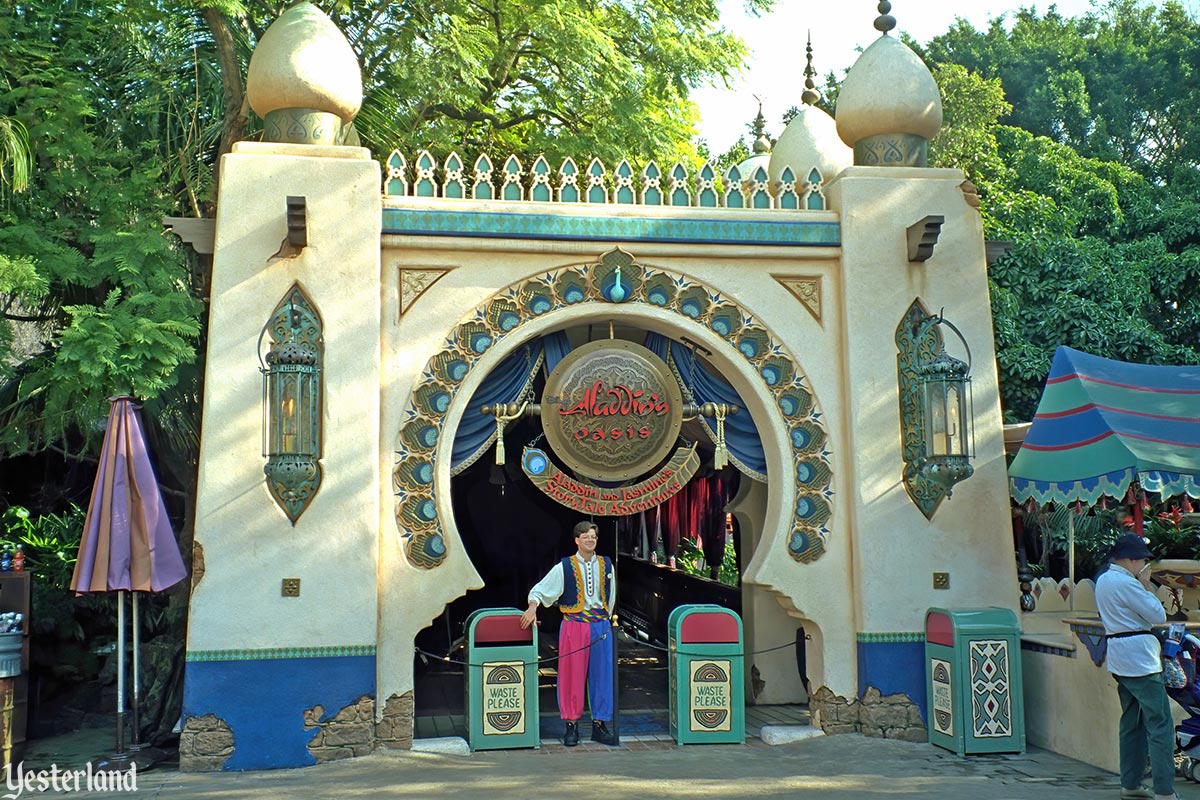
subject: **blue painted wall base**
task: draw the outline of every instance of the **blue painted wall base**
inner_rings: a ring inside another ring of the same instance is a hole
[[[304,711],[318,705],[324,707],[326,719],[365,695],[375,696],[376,661],[374,656],[351,656],[213,661],[188,661],[185,678],[183,711],[184,719],[211,714],[225,721],[234,734],[235,750],[223,767],[227,770],[249,770],[296,767],[315,764],[316,760],[306,749],[319,730],[304,728]]]
[[[857,641],[858,697],[862,697],[869,687],[874,687],[884,696],[899,693],[906,695],[918,706],[926,723],[927,707],[927,695],[924,656],[924,637],[919,641],[899,641],[893,642]]]

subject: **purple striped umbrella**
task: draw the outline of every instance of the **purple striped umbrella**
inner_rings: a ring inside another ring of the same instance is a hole
[[[122,590],[141,592],[164,590],[184,579],[187,574],[150,461],[140,420],[131,396],[110,398],[111,405],[100,462],[87,514],[77,562],[70,588],[78,594]]]
[[[139,652],[138,593],[163,591],[184,579],[187,574],[150,461],[138,411],[131,396],[110,397],[111,406],[99,465],[86,518],[77,561],[70,588],[78,594],[117,592],[117,629],[118,679],[116,752],[96,762],[105,767],[120,767],[133,761],[125,746],[125,594],[133,591],[133,749],[140,749],[139,710]],[[142,769],[149,765],[143,761],[137,764]]]

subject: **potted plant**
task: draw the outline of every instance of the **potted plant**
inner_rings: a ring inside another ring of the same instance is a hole
[[[1152,567],[1153,576],[1159,583],[1171,587],[1194,587],[1200,585],[1200,526],[1191,524],[1193,515],[1184,515],[1178,508],[1172,507],[1168,510],[1146,520],[1143,534],[1148,541],[1149,548],[1159,559]]]

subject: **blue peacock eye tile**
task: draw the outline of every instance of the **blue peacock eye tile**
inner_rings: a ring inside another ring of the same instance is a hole
[[[789,550],[795,554],[800,554],[807,550],[809,546],[809,541],[807,536],[798,531],[794,531],[789,538]]]
[[[810,464],[802,462],[797,465],[796,474],[797,481],[803,484],[810,482],[815,475],[815,471]]]
[[[805,430],[800,428],[796,428],[791,431],[791,439],[793,448],[802,450],[807,447],[811,440],[811,435]]]
[[[564,301],[569,304],[575,304],[581,302],[585,297],[585,292],[580,286],[571,286],[564,292]]]
[[[426,555],[433,558],[439,558],[445,554],[446,550],[444,541],[439,534],[434,534],[426,538],[422,549]]]
[[[423,462],[413,469],[413,475],[416,480],[423,484],[430,484],[433,480],[434,475],[432,465],[427,462]]]
[[[436,517],[436,505],[432,499],[425,499],[418,505],[417,512],[418,516],[423,520],[428,521],[433,521]]]

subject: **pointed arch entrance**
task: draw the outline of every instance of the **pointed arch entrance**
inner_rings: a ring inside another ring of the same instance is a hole
[[[809,382],[791,352],[744,307],[712,287],[683,275],[640,263],[618,247],[592,263],[565,266],[505,287],[466,317],[447,336],[444,349],[429,359],[410,399],[402,423],[393,474],[396,501],[395,518],[409,564],[426,570],[438,569],[458,540],[449,499],[449,445],[471,395],[488,369],[529,340],[558,327],[618,318],[672,338],[697,340],[713,353],[712,359],[747,404],[747,409],[763,436],[769,474],[791,477],[770,483],[764,532],[771,532],[770,543],[783,534],[789,555],[798,562],[811,563],[823,555],[832,509],[831,468],[823,417]]]
[[[698,345],[711,354],[706,359],[738,393],[762,438],[769,482],[752,493],[753,514],[735,514],[743,525],[751,517],[759,530],[741,532],[748,546],[743,561],[744,585],[757,585],[760,598],[788,596],[790,589],[756,577],[756,572],[779,576],[777,567],[767,567],[767,555],[783,548],[793,562],[812,563],[823,555],[832,513],[831,467],[823,416],[812,387],[796,359],[776,334],[722,290],[680,272],[638,262],[633,256],[617,248],[592,261],[553,268],[508,285],[460,319],[443,340],[443,348],[427,360],[407,402],[399,427],[393,480],[398,553],[411,569],[436,581],[416,605],[397,606],[385,600],[381,606],[380,631],[421,630],[437,618],[449,602],[484,583],[465,549],[455,521],[451,487],[451,449],[472,397],[490,372],[525,345],[556,330],[589,325],[607,328],[609,321]],[[410,687],[412,662],[402,649],[403,636],[397,636],[395,649],[384,647],[377,663],[380,687]],[[772,600],[765,607],[780,613],[779,605]]]

